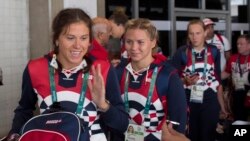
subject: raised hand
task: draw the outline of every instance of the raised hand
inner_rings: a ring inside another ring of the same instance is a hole
[[[106,100],[105,95],[105,85],[103,77],[101,73],[101,65],[99,64],[97,64],[97,66],[92,65],[91,69],[92,71],[93,77],[92,81],[88,81],[88,86],[92,97],[92,101],[96,104],[99,109],[104,112],[108,110],[109,108],[109,104]]]

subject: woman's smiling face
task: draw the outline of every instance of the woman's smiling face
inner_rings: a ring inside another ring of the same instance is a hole
[[[76,22],[78,23],[73,23],[66,27],[65,28],[61,34],[60,33],[58,40],[55,42],[57,43],[59,47],[59,51],[57,57],[60,62],[61,63],[63,68],[68,69],[72,68],[77,66],[82,62],[83,58],[87,52],[90,45],[90,30],[86,25],[84,22]]]

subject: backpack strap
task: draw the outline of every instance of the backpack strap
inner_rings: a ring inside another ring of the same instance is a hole
[[[182,64],[182,65],[186,65],[187,63],[188,51],[188,47],[189,49],[188,45],[187,45],[183,46],[183,48],[181,53],[182,59],[181,57],[182,62],[181,60]]]
[[[217,47],[207,44],[207,47],[210,47],[212,56],[213,58],[214,63],[218,52],[218,51]]]
[[[215,34],[218,38],[224,47],[224,44],[221,34]]]
[[[185,46],[187,47],[183,50],[185,51],[182,51],[182,62],[185,66],[187,62],[188,50],[188,46]],[[213,60],[215,60],[218,52],[216,47],[214,47],[209,44],[206,45],[206,46],[211,48],[211,52],[212,54]]]

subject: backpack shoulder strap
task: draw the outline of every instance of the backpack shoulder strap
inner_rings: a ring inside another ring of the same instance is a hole
[[[185,46],[185,48],[183,48],[182,53],[182,63],[185,65],[187,63],[187,59],[189,50],[188,51],[188,46]],[[212,54],[213,59],[214,61],[217,55],[218,51],[217,47],[214,46],[210,44],[207,44],[207,47],[208,45],[211,49],[211,52]]]
[[[182,46],[181,50],[181,54],[182,58],[181,56],[182,64],[182,65],[186,65],[187,64],[188,50],[188,46],[186,45],[184,46]]]
[[[215,61],[218,51],[217,47],[209,44],[206,46],[210,47],[212,56],[214,61]]]
[[[215,34],[218,38],[224,47],[224,44],[221,34]]]

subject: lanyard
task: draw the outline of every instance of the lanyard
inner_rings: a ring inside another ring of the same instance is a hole
[[[237,64],[239,69],[240,75],[241,78],[243,75],[243,71],[240,64],[240,54],[237,59]],[[244,62],[244,66],[248,65],[247,64],[248,59],[248,55],[247,55]]]
[[[202,76],[204,80],[206,78],[206,74],[207,62],[207,47],[205,48],[204,59],[204,64],[203,75]],[[195,52],[193,48],[192,49],[192,73],[196,72],[195,71]]]
[[[80,115],[83,108],[86,92],[87,86],[87,82],[89,75],[89,73],[85,73],[83,80],[81,93],[80,96],[77,107],[76,114],[79,115]],[[55,70],[50,66],[50,62],[49,65],[49,69],[50,85],[52,97],[52,102],[54,102],[52,103],[57,102],[57,98],[55,84],[54,72]]]
[[[158,70],[158,67],[155,67],[153,72],[152,77],[150,84],[150,86],[148,94],[146,103],[144,113],[144,115],[148,115],[151,101],[154,88],[157,74]],[[129,73],[128,70],[126,74],[125,85],[125,93],[124,91],[125,95],[124,93],[125,98],[124,96],[125,102],[125,108],[128,113],[129,113],[129,104],[128,100],[129,102],[128,97],[128,79]]]

